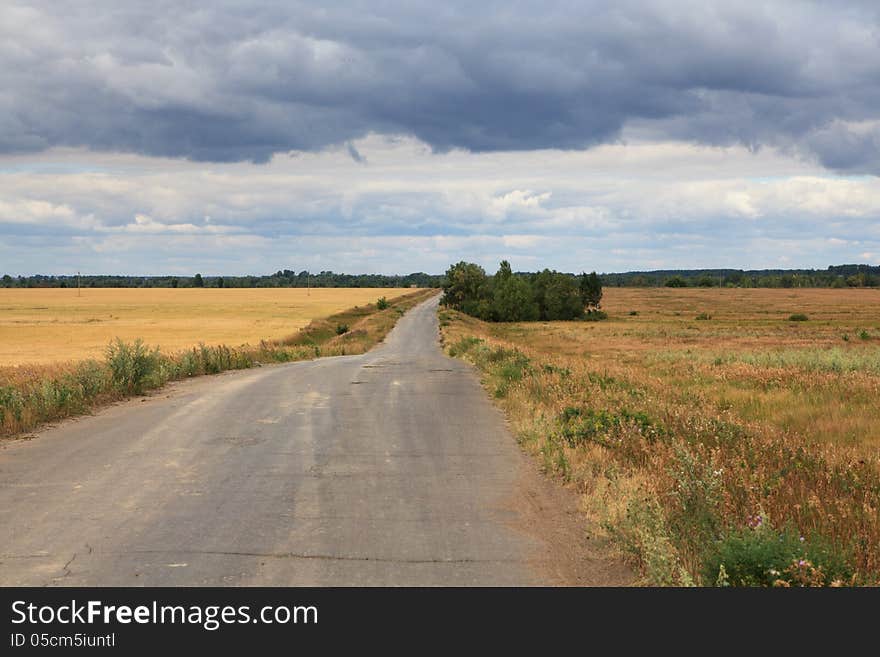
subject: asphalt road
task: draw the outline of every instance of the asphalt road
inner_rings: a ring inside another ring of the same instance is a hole
[[[408,312],[379,347],[364,355],[329,358],[198,378],[173,385],[150,397],[126,402],[40,432],[31,440],[8,441],[0,450],[0,585],[523,585],[548,583],[541,564],[542,540],[510,502],[523,468],[523,456],[468,365],[444,356],[439,348],[435,298]]]

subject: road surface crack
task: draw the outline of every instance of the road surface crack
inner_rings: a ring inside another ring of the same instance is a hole
[[[421,564],[432,564],[507,563],[533,563],[533,560],[519,559],[436,558],[411,559],[375,556],[362,556],[285,552],[262,552],[240,551],[209,550],[134,550],[117,553],[112,552],[100,553],[108,555],[168,554],[183,555],[227,556],[311,560],[334,561]]]

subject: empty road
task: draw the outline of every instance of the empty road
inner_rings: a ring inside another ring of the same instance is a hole
[[[172,385],[148,398],[129,401],[40,432],[33,439],[6,441],[0,451],[0,585],[520,585],[564,583],[556,571],[543,515],[555,502],[544,499],[539,479],[520,451],[468,365],[444,356],[439,347],[435,297],[404,315],[382,345],[364,355],[321,359],[198,378]]]

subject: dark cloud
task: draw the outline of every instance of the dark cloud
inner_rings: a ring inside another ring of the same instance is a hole
[[[715,144],[780,145],[815,155],[825,165],[841,170],[880,172],[880,130],[870,122],[880,120],[880,50],[877,14],[871,3],[771,2],[767,3],[629,2],[440,3],[432,2],[324,2],[311,4],[248,2],[187,3],[114,1],[62,4],[52,1],[4,4],[0,11],[0,152],[20,152],[65,145],[212,161],[266,161],[274,153],[347,143],[370,132],[415,135],[437,150],[460,148],[476,151],[581,148],[618,139],[624,127],[634,126],[658,135]]]

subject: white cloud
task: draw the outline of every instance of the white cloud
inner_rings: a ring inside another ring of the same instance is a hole
[[[352,145],[367,163],[354,162],[345,146],[320,152],[279,155],[266,164],[210,164],[70,149],[0,158],[0,231],[9,243],[24,245],[51,231],[60,231],[54,242],[36,250],[3,256],[8,267],[19,273],[79,268],[75,251],[127,249],[133,256],[123,261],[90,260],[91,265],[143,274],[183,267],[219,273],[257,273],[282,267],[295,257],[313,268],[353,271],[438,271],[467,254],[491,268],[503,257],[520,258],[529,266],[613,270],[653,267],[662,262],[677,266],[773,266],[790,249],[794,265],[823,266],[880,251],[880,179],[837,176],[794,154],[769,149],[715,148],[680,142],[644,142],[633,139],[588,150],[473,154],[455,150],[436,154],[416,139],[373,135]],[[120,241],[124,235],[141,238],[141,245]],[[242,254],[242,239],[254,253]],[[145,244],[154,245],[155,254],[142,251]]]

